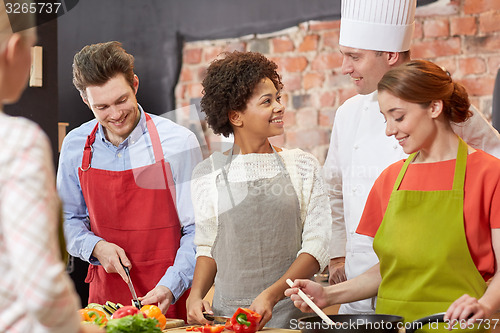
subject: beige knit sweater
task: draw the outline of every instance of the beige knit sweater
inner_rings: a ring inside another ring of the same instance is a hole
[[[211,257],[211,250],[216,236],[218,223],[218,196],[216,184],[217,179],[223,181],[220,167],[226,164],[226,171],[229,182],[242,182],[274,177],[281,171],[280,166],[273,154],[256,154],[234,155],[229,169],[227,169],[227,156],[217,151],[195,167],[193,174],[191,188],[196,224],[196,230],[194,242],[197,247],[197,256],[204,256]],[[299,202],[302,225],[302,247],[297,256],[302,253],[308,253],[317,259],[322,271],[329,263],[328,248],[331,232],[331,211],[323,180],[321,174],[320,165],[314,156],[299,149],[285,150],[278,153],[282,159],[289,174],[291,181]]]

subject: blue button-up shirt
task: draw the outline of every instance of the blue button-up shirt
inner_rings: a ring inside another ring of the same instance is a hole
[[[195,229],[190,187],[190,181],[193,169],[202,159],[200,147],[196,137],[191,131],[165,118],[150,114],[158,131],[165,159],[170,165],[176,189],[176,206],[183,233],[173,266],[169,267],[165,274],[158,284],[168,287],[172,292],[176,301],[191,285],[195,263],[195,247],[193,243]],[[102,239],[90,231],[90,224],[88,212],[81,189],[78,173],[78,169],[81,165],[85,141],[97,123],[96,118],[73,130],[65,137],[61,150],[57,175],[57,186],[59,194],[63,202],[64,216],[64,228],[68,251],[71,255],[94,264],[100,264],[91,254],[96,243]],[[96,133],[91,164],[93,168],[114,171],[123,171],[155,163],[151,140],[147,130],[144,110],[139,106],[141,114],[139,123],[127,138],[117,147],[106,139],[100,124]]]

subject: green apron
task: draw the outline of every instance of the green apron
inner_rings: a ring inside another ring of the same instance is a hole
[[[382,279],[378,292],[376,312],[403,316],[406,323],[436,313],[445,312],[454,300],[466,293],[473,297],[480,298],[485,292],[487,285],[473,262],[466,240],[463,215],[464,183],[467,158],[467,144],[460,139],[457,156],[452,190],[422,191],[398,190],[407,169],[417,153],[410,155],[404,164],[397,178],[382,222],[374,239],[374,249],[380,259],[380,271]],[[437,332],[435,328],[430,332]]]

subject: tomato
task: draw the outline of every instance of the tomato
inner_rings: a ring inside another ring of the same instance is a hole
[[[78,310],[82,318],[82,321],[95,323],[101,326],[104,326],[108,320],[106,314],[103,312],[99,310],[95,309],[82,309]]]
[[[143,314],[144,318],[147,318],[147,316],[134,306],[123,306],[113,313],[112,318],[114,319],[121,318],[126,316],[133,315],[140,313]]]
[[[147,317],[157,319],[158,323],[158,327],[163,330],[165,328],[166,324],[166,318],[162,313],[158,306],[150,304],[143,306],[140,311],[144,313]]]

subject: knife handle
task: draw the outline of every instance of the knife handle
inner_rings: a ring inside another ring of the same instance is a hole
[[[204,318],[208,320],[209,321],[214,321],[215,317],[214,319],[214,315],[212,315],[206,312],[203,312],[203,314]]]

